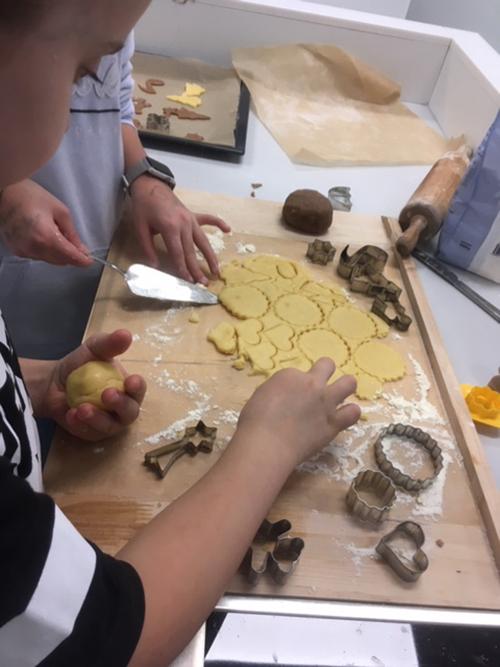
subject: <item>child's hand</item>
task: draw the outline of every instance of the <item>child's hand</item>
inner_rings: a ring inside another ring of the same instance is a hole
[[[293,369],[287,369],[279,372],[257,389],[242,411],[238,425],[238,433],[245,433],[245,443],[251,439],[255,446],[262,449],[266,458],[271,458],[275,456],[288,462],[292,468],[328,444],[341,431],[352,425],[359,419],[361,412],[357,404],[343,404],[346,398],[355,391],[356,382],[353,376],[344,376],[331,385],[326,384],[335,370],[335,364],[331,359],[322,358],[306,373]]]
[[[106,389],[102,395],[102,400],[108,411],[104,412],[93,405],[87,403],[70,409],[66,400],[66,379],[71,372],[89,361],[98,360],[112,361],[115,356],[122,354],[129,348],[132,338],[128,330],[118,330],[111,334],[99,334],[90,338],[78,348],[55,364],[49,382],[40,412],[42,416],[50,417],[66,430],[80,438],[91,441],[97,441],[117,434],[137,419],[146,389],[146,383],[140,375],[129,375],[115,362],[123,372],[125,393],[113,388]]]

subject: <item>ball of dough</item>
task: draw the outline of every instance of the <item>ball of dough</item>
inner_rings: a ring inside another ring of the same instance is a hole
[[[328,198],[315,190],[301,189],[293,192],[287,197],[283,209],[282,214],[284,222],[291,227],[306,233],[317,235],[321,235],[325,233],[332,223],[333,208]]]
[[[73,408],[85,403],[89,403],[97,407],[102,410],[105,410],[101,397],[103,391],[109,388],[114,388],[124,392],[124,382],[123,377],[117,368],[109,362],[99,361],[91,361],[73,371],[68,377],[66,383],[66,393],[68,405]]]

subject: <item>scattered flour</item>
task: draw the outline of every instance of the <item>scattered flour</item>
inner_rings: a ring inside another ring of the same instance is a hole
[[[176,340],[182,333],[182,328],[179,326],[173,326],[173,322],[180,308],[178,307],[169,307],[161,319],[161,321],[151,325],[145,330],[145,337],[147,343],[155,347],[162,347],[171,342]]]
[[[133,343],[134,342],[137,342],[141,340],[141,336],[138,334],[134,334],[132,338]]]
[[[223,410],[216,419],[213,420],[214,425],[224,424],[236,426],[239,418],[240,413],[234,410],[227,409],[229,410]]]
[[[205,232],[215,254],[218,255],[226,248],[226,246],[224,238],[225,234],[219,228],[214,230]],[[197,249],[196,252],[198,259],[202,260],[203,256],[201,252]]]
[[[409,400],[398,394],[385,392],[383,396],[392,409],[391,414],[391,421],[396,422],[409,423],[413,425],[422,422],[429,422],[444,425],[445,422],[438,412],[434,405],[428,399],[428,394],[431,384],[421,366],[413,356],[409,355],[414,371],[418,392],[417,398]]]
[[[145,438],[144,442],[153,445],[157,445],[162,439],[171,440],[179,436],[187,427],[191,426],[201,419],[202,419],[209,409],[209,405],[201,405],[189,411],[186,416],[178,420],[165,429],[155,434]]]
[[[256,246],[253,244],[247,243],[249,244],[245,244],[241,242],[237,242],[236,245],[236,249],[239,255],[240,254],[248,254],[255,253],[256,251]]]
[[[346,544],[335,538],[334,541],[348,552],[354,565],[356,573],[356,576],[361,576],[363,566],[365,563],[365,559],[369,559],[374,560],[378,558],[376,553],[374,547],[369,547],[365,548],[357,547],[351,542]]]

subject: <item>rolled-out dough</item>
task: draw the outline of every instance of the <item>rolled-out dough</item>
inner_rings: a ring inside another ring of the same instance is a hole
[[[282,369],[291,367],[306,371],[322,356],[331,357],[338,366],[333,379],[352,373],[358,381],[357,397],[371,401],[382,392],[384,382],[399,379],[405,374],[405,362],[398,351],[376,340],[387,336],[389,328],[381,319],[348,303],[341,287],[333,283],[315,281],[302,265],[280,257],[256,255],[250,258],[233,261],[222,267],[221,272],[225,285],[219,296],[221,304],[239,320],[222,322],[209,332],[208,337],[223,354],[235,354],[234,368],[241,370],[249,366],[252,372],[268,376]]]

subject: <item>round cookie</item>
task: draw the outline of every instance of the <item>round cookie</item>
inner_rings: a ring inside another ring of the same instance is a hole
[[[290,227],[309,234],[318,235],[324,234],[332,224],[333,208],[328,198],[317,191],[308,189],[301,189],[293,192],[288,196],[283,206],[282,215],[284,222]]]
[[[254,287],[246,285],[235,285],[224,288],[219,295],[219,300],[230,313],[241,319],[254,318],[258,318],[264,315],[268,310],[269,304],[265,295],[260,291]]]
[[[278,299],[274,305],[274,309],[277,316],[290,325],[298,327],[312,327],[321,323],[323,319],[323,314],[319,306],[312,301],[308,297],[298,294],[286,294]]]
[[[101,398],[103,391],[109,388],[114,388],[120,391],[124,392],[124,382],[123,377],[119,370],[111,363],[102,361],[91,361],[78,368],[71,373],[66,380],[66,395],[68,404],[71,408],[75,408],[84,403],[89,403],[97,407],[102,410],[106,409],[103,404]]]
[[[346,363],[349,357],[349,351],[347,346],[341,338],[334,333],[330,331],[322,329],[314,329],[301,334],[298,340],[298,346],[305,356],[313,362],[315,362],[322,357],[332,358],[338,368]]]
[[[406,374],[406,368],[404,360],[400,353],[388,346],[377,341],[368,341],[360,345],[355,351],[353,357],[355,363],[361,370],[383,382],[397,380],[401,379]]]

